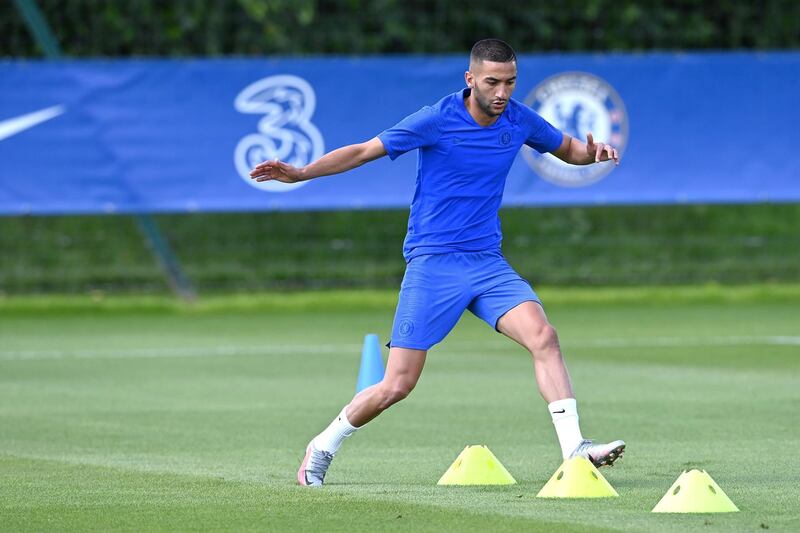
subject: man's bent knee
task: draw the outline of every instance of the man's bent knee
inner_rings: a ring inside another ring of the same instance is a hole
[[[530,334],[526,340],[526,347],[535,357],[544,356],[552,356],[556,353],[560,353],[558,337],[555,328],[549,324],[545,324]]]
[[[381,397],[380,404],[380,409],[385,409],[398,402],[406,398],[410,394],[413,389],[415,384],[409,381],[401,380],[388,383],[385,381],[381,382],[380,387],[380,393]]]

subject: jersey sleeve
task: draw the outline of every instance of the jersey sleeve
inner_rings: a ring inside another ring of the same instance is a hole
[[[563,133],[531,109],[526,106],[526,116],[528,128],[528,135],[526,139],[525,144],[541,153],[545,153],[555,151],[560,147],[563,140]]]
[[[439,113],[432,107],[427,106],[401,120],[394,126],[384,131],[378,135],[387,153],[392,160],[409,151],[434,144],[439,138],[441,134],[439,123]]]

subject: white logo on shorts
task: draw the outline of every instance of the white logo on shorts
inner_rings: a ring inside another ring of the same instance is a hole
[[[628,119],[624,104],[612,86],[597,76],[583,72],[566,72],[549,77],[533,89],[524,102],[553,125],[565,133],[585,143],[587,132],[592,132],[595,142],[607,142],[623,153],[628,139]],[[523,156],[531,168],[544,179],[557,185],[568,187],[581,187],[598,181],[614,169],[614,163],[606,163],[581,166],[570,165],[549,154],[541,154],[529,147],[523,145]]]
[[[265,160],[277,159],[298,167],[304,166],[319,158],[324,152],[324,141],[317,127],[310,122],[316,103],[315,93],[311,85],[302,78],[292,75],[277,75],[262,79],[249,85],[238,94],[234,102],[235,109],[242,113],[265,115],[258,122],[258,133],[252,133],[242,138],[235,149],[234,160],[239,176],[249,184],[262,190],[273,192],[285,192],[303,186],[306,182],[288,184],[274,181],[256,182],[250,178],[249,173],[253,166]]]

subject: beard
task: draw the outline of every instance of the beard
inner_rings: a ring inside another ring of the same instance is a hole
[[[481,110],[488,116],[493,117],[501,115],[504,111],[508,101],[504,101],[502,106],[492,106],[493,99],[484,95],[474,87],[472,90],[475,96],[477,102]]]

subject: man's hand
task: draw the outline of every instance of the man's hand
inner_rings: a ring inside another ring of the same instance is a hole
[[[294,183],[302,180],[301,175],[301,170],[289,164],[280,161],[276,160],[262,162],[253,168],[250,173],[250,177],[258,182],[273,180],[285,183]]]
[[[567,163],[575,165],[586,165],[613,160],[616,165],[619,165],[620,159],[618,152],[613,146],[603,143],[599,143],[595,144],[592,134],[588,132],[586,144],[564,133],[562,142],[558,149],[551,152],[556,157]]]
[[[595,144],[593,138],[592,133],[591,132],[587,134],[587,142],[586,146],[587,156],[594,159],[594,162],[602,162],[612,160],[618,165],[620,161],[618,151],[613,146],[603,143],[599,143]]]
[[[289,164],[276,160],[262,162],[253,168],[249,176],[259,182],[273,180],[285,183],[293,183],[310,180],[318,177],[341,173],[350,170],[387,154],[381,140],[377,137],[363,143],[344,146],[324,155],[316,161],[301,168],[297,168]]]

